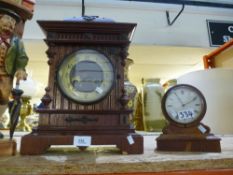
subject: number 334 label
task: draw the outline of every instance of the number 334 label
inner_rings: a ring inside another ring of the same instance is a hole
[[[180,120],[191,119],[194,117],[194,110],[192,109],[185,109],[187,110],[183,110],[178,112],[178,116]]]

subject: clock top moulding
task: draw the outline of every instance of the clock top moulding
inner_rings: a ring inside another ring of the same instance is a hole
[[[124,71],[125,61],[128,55],[128,50],[136,24],[132,23],[102,22],[70,21],[37,21],[47,37],[44,41],[48,44],[47,56],[48,54],[49,76],[48,86],[46,92],[42,99],[42,107],[36,109],[39,114],[39,123],[38,127],[34,129],[32,133],[23,137],[21,144],[21,154],[27,154],[32,155],[44,153],[51,145],[69,145],[73,144],[74,136],[91,136],[92,141],[91,145],[116,145],[122,152],[130,154],[139,154],[143,153],[143,137],[136,133],[130,122],[129,116],[132,110],[128,109],[126,105],[129,99],[124,88]],[[114,84],[107,96],[99,101],[92,104],[82,104],[71,100],[64,95],[58,87],[56,76],[59,66],[69,55],[83,49],[91,49],[104,54],[111,62],[115,72]]]

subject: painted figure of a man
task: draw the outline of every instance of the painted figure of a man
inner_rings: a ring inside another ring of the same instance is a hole
[[[20,16],[19,16],[11,10],[3,8],[0,7],[0,117],[5,110],[7,106],[13,85],[13,81],[14,75],[16,78],[17,83],[21,80],[25,80],[27,76],[26,72],[25,71],[25,66],[27,65],[28,59],[28,58],[25,52],[23,44],[19,37],[15,34],[16,27],[18,22],[20,22]]]

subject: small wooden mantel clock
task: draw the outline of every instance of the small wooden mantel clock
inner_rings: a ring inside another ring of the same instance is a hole
[[[210,133],[210,128],[202,123],[201,121],[205,115],[207,107],[205,98],[201,92],[195,87],[187,84],[179,84],[169,89],[165,94],[162,99],[162,110],[164,115],[169,123],[163,130],[163,132],[157,139],[157,150],[164,151],[182,151],[205,152],[221,152],[220,139],[217,137]]]
[[[82,138],[87,137],[91,139],[91,145],[115,145],[123,152],[130,154],[139,154],[143,153],[143,137],[135,132],[129,120],[129,114],[133,111],[127,108],[127,103],[129,99],[124,89],[124,68],[132,35],[137,24],[130,23],[102,22],[88,21],[37,21],[46,35],[45,41],[48,46],[47,54],[49,58],[49,80],[45,95],[43,96],[41,106],[36,110],[39,114],[39,126],[33,130],[33,132],[21,138],[21,155],[29,155],[42,154],[52,145],[73,145],[75,138]],[[85,147],[77,145],[81,150]]]

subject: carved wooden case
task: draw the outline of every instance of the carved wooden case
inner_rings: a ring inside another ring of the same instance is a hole
[[[49,63],[49,79],[48,86],[46,89],[46,100],[50,99],[51,102],[47,103],[42,101],[46,107],[38,110],[39,113],[49,113],[49,115],[41,115],[40,120],[40,127],[42,128],[49,125],[50,129],[53,126],[63,127],[61,126],[72,128],[72,126],[76,126],[84,123],[90,123],[99,122],[98,127],[100,123],[106,123],[108,126],[108,120],[112,118],[111,114],[123,116],[120,114],[130,114],[129,110],[125,109],[121,102],[124,95],[124,70],[125,60],[128,54],[127,50],[130,43],[131,34],[136,24],[126,24],[104,23],[95,23],[97,22],[89,23],[83,23],[63,21],[63,22],[52,21],[48,22],[42,21],[38,22],[44,31],[47,37],[45,41],[49,47],[47,54],[49,58],[48,65]],[[104,54],[109,58],[115,69],[115,83],[109,95],[103,100],[91,105],[85,105],[76,103],[66,98],[59,89],[57,85],[56,78],[57,69],[61,62],[71,53],[84,48],[87,49],[94,49]],[[75,116],[78,112],[81,116],[76,119],[80,121],[75,123]],[[102,115],[103,113],[107,115],[97,121],[98,115]],[[96,117],[89,118],[88,114],[93,115],[94,112]],[[67,113],[71,114],[73,115],[67,115]],[[56,28],[56,30],[52,29]]]
[[[136,134],[129,120],[129,114],[133,111],[126,108],[129,99],[126,94],[124,88],[124,71],[125,61],[128,55],[128,50],[133,32],[137,24],[129,23],[88,22],[64,21],[38,21],[46,36],[45,42],[49,46],[47,51],[49,70],[49,79],[45,94],[42,99],[41,108],[36,109],[39,115],[39,126],[33,132],[43,136],[48,135],[49,138],[53,133],[66,135],[69,139],[68,143],[64,141],[66,144],[70,144],[71,140],[74,135],[91,135],[94,140],[92,144],[116,144],[121,150],[130,153],[143,153],[143,138]],[[73,101],[66,97],[59,88],[57,83],[56,74],[61,63],[68,55],[81,49],[92,49],[101,52],[107,57],[112,64],[115,73],[114,84],[111,90],[105,98],[93,104],[81,104]],[[126,138],[129,135],[133,135],[134,145],[128,144]],[[28,151],[21,148],[21,154],[34,154],[32,150]],[[22,140],[30,140],[29,137]],[[54,143],[46,143],[47,146]],[[96,140],[100,137],[105,139]],[[54,142],[62,139],[58,138]]]

